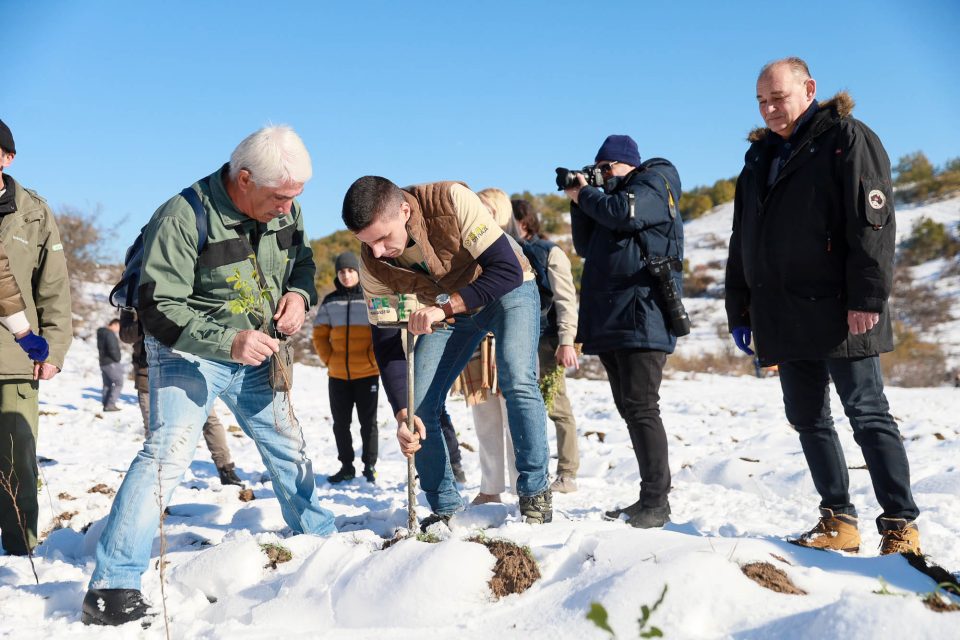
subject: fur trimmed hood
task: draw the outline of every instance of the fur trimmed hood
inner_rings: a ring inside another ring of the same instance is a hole
[[[851,96],[845,91],[840,91],[831,98],[823,102],[819,103],[820,109],[831,109],[835,111],[839,117],[844,118],[849,117],[852,113],[855,106],[855,102]],[[770,132],[769,128],[765,127],[758,127],[750,131],[746,139],[749,142],[754,143],[764,140]]]

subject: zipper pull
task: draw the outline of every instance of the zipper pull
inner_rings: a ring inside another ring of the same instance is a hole
[[[828,231],[827,236],[826,251],[829,253],[832,249],[832,239],[830,231],[829,233]]]

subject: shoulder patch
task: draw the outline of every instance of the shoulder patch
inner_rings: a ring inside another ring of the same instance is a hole
[[[60,243],[56,243],[58,244],[54,244],[51,248],[51,251],[62,251],[63,247],[64,246]]]
[[[874,209],[878,210],[883,208],[886,203],[886,197],[882,191],[878,189],[872,189],[868,195],[868,204]]]

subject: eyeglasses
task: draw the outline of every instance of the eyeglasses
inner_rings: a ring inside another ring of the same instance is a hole
[[[612,168],[614,164],[619,164],[619,161],[614,161],[610,162],[606,162],[602,163],[596,165],[596,167],[600,172],[604,174],[612,172]]]

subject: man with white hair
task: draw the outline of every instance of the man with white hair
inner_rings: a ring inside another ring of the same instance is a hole
[[[192,186],[206,212],[206,241],[198,252],[198,218],[186,198],[178,194],[160,207],[143,231],[144,247],[138,306],[149,361],[150,431],[142,449],[134,459],[118,492],[96,550],[96,564],[83,605],[84,624],[118,625],[147,616],[148,608],[140,592],[141,575],[147,569],[161,514],[191,461],[205,421],[218,397],[232,410],[245,433],[255,441],[269,474],[284,520],[294,533],[325,535],[335,531],[333,515],[318,504],[311,460],[307,459],[302,431],[292,416],[284,393],[275,395],[270,382],[270,359],[280,348],[275,334],[290,335],[300,330],[310,304],[316,304],[313,254],[305,238],[301,208],[295,200],[312,174],[310,156],[297,134],[287,126],[263,128],[244,139],[224,166]],[[234,275],[239,271],[243,282],[258,283],[271,293],[265,324],[252,313],[238,311]],[[272,319],[271,335],[259,329]]]

